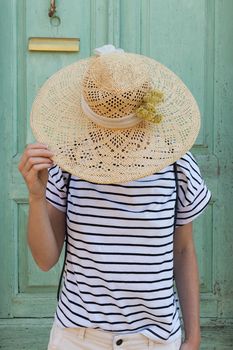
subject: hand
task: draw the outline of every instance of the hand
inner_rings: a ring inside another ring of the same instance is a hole
[[[45,195],[48,178],[48,169],[53,165],[53,161],[50,159],[53,155],[53,153],[49,151],[46,145],[38,143],[34,143],[36,144],[31,144],[27,146],[21,158],[19,163],[18,168],[22,175],[27,185],[29,191],[29,195],[36,198],[43,198]]]
[[[186,340],[182,343],[182,344],[179,350],[199,350],[200,348],[200,344],[199,342],[194,344],[193,342]]]

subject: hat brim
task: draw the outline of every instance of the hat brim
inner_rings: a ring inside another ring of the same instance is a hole
[[[150,58],[137,54],[149,66],[151,79],[154,88],[164,92],[165,102],[159,108],[159,112],[165,116],[160,124],[155,124],[143,121],[134,127],[125,129],[108,129],[96,124],[85,115],[81,106],[82,82],[85,73],[94,57],[81,60],[62,69],[49,78],[41,88],[33,103],[30,119],[32,130],[37,141],[47,144],[54,154],[53,161],[64,170],[80,178],[90,182],[107,184],[114,183],[124,183],[148,176],[161,170],[176,161],[193,146],[200,128],[200,112],[197,104],[193,96],[187,87],[177,75],[160,63]]]

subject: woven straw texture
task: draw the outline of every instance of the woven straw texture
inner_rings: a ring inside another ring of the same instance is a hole
[[[91,57],[77,62],[64,68],[53,75],[41,88],[33,103],[31,115],[31,125],[34,135],[38,142],[46,143],[54,154],[53,161],[63,169],[85,180],[96,183],[124,183],[151,175],[176,161],[190,149],[196,140],[200,127],[200,113],[196,101],[187,87],[172,71],[153,59],[141,55],[125,53],[115,53],[97,57]],[[139,106],[145,93],[151,88],[161,90],[164,94],[164,102],[159,105],[157,109],[164,117],[161,123],[155,124],[144,121],[131,128],[123,129],[109,129],[98,125],[89,119],[84,113],[81,106],[81,94],[94,112],[107,118],[121,118],[134,112],[135,108]]]
[[[133,54],[117,54],[109,55],[109,54],[93,61],[84,78],[83,85],[83,95],[90,108],[96,113],[102,116],[110,118],[119,119],[134,112],[134,110],[138,107],[147,91],[150,89],[150,78],[147,65],[143,64],[141,57]]]

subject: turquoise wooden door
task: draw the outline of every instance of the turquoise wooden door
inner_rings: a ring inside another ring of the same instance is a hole
[[[55,71],[68,64],[91,54],[93,48],[109,43],[126,50],[151,56],[169,67],[180,76],[191,90],[199,103],[202,115],[202,127],[195,145],[192,150],[198,161],[203,175],[213,195],[211,203],[203,215],[194,222],[194,234],[200,270],[202,342],[202,349],[233,349],[232,327],[233,321],[233,275],[231,207],[231,199],[233,195],[232,180],[232,157],[233,68],[233,43],[231,38],[233,33],[233,1],[229,0],[78,0],[56,1],[58,19],[50,21],[48,15],[49,1],[23,0],[2,0],[0,17],[1,43],[1,126],[0,130],[1,150],[1,178],[2,182],[0,204],[1,227],[0,244],[1,273],[0,320],[0,349],[28,349],[39,350],[46,349],[49,332],[56,303],[56,290],[62,261],[48,273],[40,271],[34,262],[26,243],[26,230],[28,205],[26,187],[17,169],[18,162],[26,144],[34,141],[29,125],[29,115],[32,102],[41,84]],[[67,37],[80,38],[80,52],[28,52],[28,41],[29,37]]]

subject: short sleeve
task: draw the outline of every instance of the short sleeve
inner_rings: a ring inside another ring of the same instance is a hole
[[[176,226],[181,226],[188,223],[192,221],[200,215],[204,210],[208,204],[211,198],[211,192],[207,187],[202,176],[198,165],[193,155],[188,151],[184,156],[177,161],[178,181],[179,186],[178,191],[178,205]]]
[[[48,169],[48,179],[46,191],[46,198],[48,202],[49,202],[58,209],[64,212],[66,211],[67,191],[67,180],[69,175],[67,172],[63,172],[59,166],[56,165]]]

